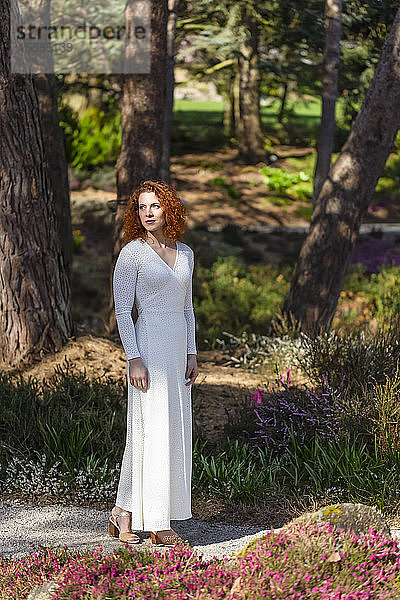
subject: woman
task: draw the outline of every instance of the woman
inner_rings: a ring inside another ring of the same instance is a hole
[[[125,214],[123,226],[126,244],[122,249],[116,262],[113,275],[113,287],[116,319],[119,333],[127,358],[128,380],[128,400],[126,445],[122,463],[116,502],[110,517],[110,533],[125,542],[138,543],[139,537],[131,531],[151,531],[151,539],[154,544],[173,545],[183,540],[170,528],[170,520],[182,520],[191,518],[192,432],[191,387],[198,375],[195,335],[195,319],[192,302],[192,279],[194,264],[194,251],[182,241],[185,223],[186,210],[175,190],[164,182],[148,180],[140,184],[131,196]],[[130,314],[135,301],[139,317],[134,325]]]

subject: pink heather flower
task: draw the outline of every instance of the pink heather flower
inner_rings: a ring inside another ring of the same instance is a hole
[[[256,401],[259,405],[262,401],[261,392],[262,391],[258,388],[256,392],[252,397],[250,404],[250,406],[253,406],[253,400],[256,399]]]

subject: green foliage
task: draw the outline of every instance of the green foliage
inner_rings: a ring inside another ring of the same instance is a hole
[[[218,257],[210,269],[199,266],[197,270],[195,282],[196,289],[195,294],[197,305],[195,309],[201,335],[212,345],[224,329],[237,333],[244,331],[266,331],[273,317],[279,309],[289,285],[289,268],[279,268],[273,265],[251,265],[247,267],[237,256]]]
[[[70,164],[73,159],[74,151],[74,132],[78,129],[79,125],[79,116],[72,108],[67,102],[61,101],[59,109],[60,126],[63,130],[64,136],[64,141],[66,153],[67,162]]]
[[[90,106],[79,117],[68,107],[62,107],[60,124],[63,128],[65,133],[68,159],[72,166],[79,169],[90,168],[94,166],[116,161],[119,153],[121,141],[121,114],[115,102],[111,99],[107,109],[103,110],[96,106]]]
[[[342,18],[343,30],[341,49],[341,64],[339,68],[339,93],[341,101],[337,115],[338,132],[337,141],[340,145],[347,136],[349,129],[361,106],[374,73],[382,47],[386,39],[398,8],[398,2],[376,2],[372,0],[350,0],[343,3],[343,14]]]
[[[383,452],[400,449],[400,381],[399,364],[397,364],[395,373],[389,376],[385,375],[385,382],[382,384],[376,383],[372,391],[372,401],[370,405],[371,409],[369,416],[369,420],[372,425],[372,433],[376,435],[380,448]]]
[[[222,177],[214,177],[210,182],[210,184],[219,187],[224,187],[226,184],[226,179]]]
[[[286,469],[287,477],[286,484],[290,482],[300,495],[310,491],[315,498],[327,496],[336,501],[358,502],[375,505],[380,509],[384,509],[390,504],[395,504],[400,498],[397,482],[400,475],[400,452],[394,452],[386,456],[382,455],[376,443],[372,448],[356,437],[350,443],[348,439],[323,441],[317,436],[307,444],[299,444],[292,437],[292,446],[288,448],[290,458]]]
[[[3,459],[16,453],[31,459],[33,451],[46,455],[49,465],[59,460],[69,467],[93,454],[100,459],[118,457],[123,450],[126,415],[125,389],[121,381],[116,383],[111,377],[98,377],[90,380],[86,374],[79,375],[74,372],[71,364],[66,359],[63,366],[58,365],[52,377],[40,384],[33,378],[24,381],[21,373],[7,374],[0,374],[0,427]]]
[[[227,449],[217,452],[207,449],[205,444],[195,444],[193,456],[194,470],[194,484],[196,490],[227,499],[231,502],[240,502],[250,505],[255,505],[261,500],[266,498],[268,494],[276,491],[278,487],[277,479],[279,466],[279,460],[270,458],[267,453],[261,450],[252,455],[247,447],[234,439]]]
[[[247,334],[240,347],[229,349],[246,368],[258,368],[264,361],[277,356],[272,354],[267,350],[276,346],[268,337],[273,317],[280,314],[280,310],[289,285],[291,274],[291,266],[257,265],[246,267],[239,256],[219,257],[217,261],[212,260],[215,249],[209,257],[202,257],[200,264],[210,263],[209,267],[198,266],[194,280],[196,311],[199,324],[199,341],[210,347],[214,348],[226,331],[233,337]],[[374,328],[368,329],[369,321],[360,321],[364,310],[369,315],[373,315],[376,323],[383,332],[400,311],[400,267],[383,267],[379,273],[368,274],[365,267],[360,264],[353,264],[346,275],[343,290],[335,317],[335,327],[337,331],[348,332],[350,336],[361,336],[360,343],[354,341],[354,353],[361,352],[364,345],[368,346],[367,336],[371,335],[377,344],[385,344],[384,339],[379,342],[373,332]],[[386,356],[387,352],[384,348],[375,355],[374,361]],[[245,346],[254,349],[259,346],[260,353],[250,353],[245,350]],[[349,310],[350,303],[356,300],[354,310]],[[315,352],[321,343],[319,339],[314,347]],[[320,360],[320,364],[324,365],[325,355]],[[364,358],[360,357],[360,365],[364,364]],[[344,338],[338,336],[340,345]],[[371,349],[371,357],[376,352]],[[365,366],[365,374],[369,369]]]
[[[312,198],[312,176],[304,171],[296,172],[291,172],[284,169],[280,169],[264,165],[260,170],[264,181],[270,190],[276,191],[280,193],[289,193],[299,198]]]
[[[342,101],[337,116],[338,126],[346,130],[350,129],[352,122],[359,111],[373,75],[374,69],[378,60],[378,56],[374,54],[374,48],[366,43],[349,46],[343,45],[341,59],[342,63],[339,70],[339,85],[342,97]]]
[[[383,187],[382,191],[389,190],[393,191],[398,189],[400,182],[400,134],[398,132],[396,142],[396,151],[389,155],[388,159],[385,166],[382,176],[378,182],[377,189],[379,192]],[[383,186],[381,183],[381,179],[383,179],[384,184]]]
[[[350,441],[346,439],[326,440],[317,434],[307,442],[299,444],[294,436],[285,456],[274,456],[261,449],[253,449],[238,440],[227,439],[226,448],[219,450],[196,444],[194,450],[194,489],[201,492],[237,503],[256,505],[266,500],[272,495],[295,499],[305,495],[318,499],[328,498],[332,501],[360,502],[377,506],[381,510],[394,505],[400,500],[400,496],[397,483],[400,476],[400,452],[393,450],[385,455],[380,452],[378,444],[368,445],[356,437]]]
[[[353,294],[358,294],[363,292],[367,292],[369,285],[369,281],[370,281],[366,267],[361,263],[355,263],[350,265],[345,277],[343,285],[343,290],[347,292],[351,292]]]
[[[385,328],[392,317],[400,314],[400,267],[383,266],[379,272],[371,274],[370,281],[366,291],[367,295],[373,304],[373,314],[382,327]]]
[[[73,252],[76,253],[80,253],[82,249],[82,246],[85,240],[85,236],[81,235],[81,230],[73,230]]]
[[[385,329],[379,330],[375,333],[369,332],[363,332],[351,335],[341,336],[334,331],[326,332],[315,338],[303,337],[302,347],[304,352],[299,361],[303,371],[313,383],[321,385],[326,377],[330,385],[335,388],[343,384],[349,397],[362,393],[375,382],[384,383],[386,375],[391,375],[400,359],[399,318],[392,320]]]
[[[334,327],[344,332],[355,333],[363,330],[374,329],[376,325],[383,330],[389,327],[391,322],[399,313],[400,305],[399,301],[400,267],[396,266],[383,265],[377,273],[372,273],[368,271],[367,267],[360,263],[356,263],[351,265],[345,279],[335,317]],[[377,254],[372,253],[374,246],[370,246],[369,253],[365,255],[366,264],[375,264]],[[376,252],[381,252],[382,257],[385,258],[385,251],[378,248]],[[371,327],[371,320],[374,326]]]
[[[68,472],[73,473],[75,469],[81,468],[84,458],[88,453],[89,443],[94,433],[93,429],[84,432],[81,428],[81,424],[70,426],[68,431],[65,425],[60,429],[56,430],[54,426],[42,419],[38,421],[38,427],[43,439],[45,455],[49,458],[59,460],[66,468]]]

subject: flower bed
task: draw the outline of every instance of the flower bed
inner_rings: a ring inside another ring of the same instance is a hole
[[[309,525],[296,524],[253,541],[235,558],[203,560],[202,556],[185,544],[162,551],[145,551],[126,547],[118,552],[103,556],[101,548],[74,554],[64,549],[41,548],[21,560],[0,560],[0,591],[2,600],[24,600],[35,585],[51,580],[57,581],[61,586],[53,592],[53,600],[107,600],[135,598],[140,599],[162,598],[180,600],[195,598],[199,600],[224,599],[257,599],[266,598],[279,600],[314,599],[346,600],[393,599],[400,597],[400,549],[397,541],[371,529],[367,535],[357,535],[352,532],[337,532],[331,524],[322,523]]]

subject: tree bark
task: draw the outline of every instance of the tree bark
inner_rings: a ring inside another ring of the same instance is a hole
[[[0,215],[0,277],[2,291],[0,295],[0,363],[18,367],[29,364],[35,357],[60,349],[74,332],[70,309],[70,287],[60,243],[58,239],[51,183],[45,163],[45,153],[40,123],[38,102],[31,75],[18,75],[11,72],[10,61],[10,17],[18,19],[16,3],[4,0],[0,7],[0,197],[2,208]]]
[[[286,81],[285,80],[283,93],[281,101],[280,110],[278,116],[278,123],[282,123],[285,111],[288,91],[288,82]]]
[[[282,311],[299,324],[302,330],[311,335],[316,335],[323,329],[331,326],[344,278],[358,234],[361,221],[393,145],[400,125],[400,9],[383,49],[374,76],[362,107],[353,124],[350,134],[330,172],[321,190],[306,239],[301,249],[292,280],[290,290]]]
[[[338,91],[338,78],[340,59],[341,25],[342,11],[342,0],[326,0],[326,33],[324,55],[322,70],[322,109],[320,129],[317,145],[317,155],[313,185],[313,208],[315,208],[316,202],[323,184],[327,177],[329,172],[334,145],[335,127],[335,110]]]
[[[54,203],[56,215],[58,236],[61,244],[67,274],[70,281],[72,277],[73,251],[73,241],[67,159],[65,150],[63,133],[59,123],[57,80],[54,74],[38,74],[33,77],[39,102],[41,126],[43,134],[46,160],[53,191]]]
[[[239,136],[239,125],[241,120],[239,107],[240,103],[239,101],[240,93],[240,76],[239,71],[238,64],[233,81],[233,118],[235,125],[235,133],[238,140]]]
[[[246,30],[246,40],[241,46],[238,61],[239,83],[239,120],[237,124],[239,159],[252,164],[265,160],[266,156],[264,145],[264,140],[261,128],[260,103],[260,74],[258,66],[258,25],[253,15],[251,15],[246,4],[242,9],[242,22]]]
[[[42,54],[37,58],[43,58],[43,64],[34,65],[34,82],[39,102],[40,118],[47,166],[53,191],[54,202],[57,220],[57,230],[61,244],[68,277],[71,283],[73,254],[73,246],[68,171],[63,132],[59,125],[58,98],[58,91],[57,80],[54,74],[54,62],[51,48],[47,46],[47,51],[42,48]],[[39,26],[51,26],[50,7],[50,0],[19,0],[19,6],[25,21],[31,24],[35,23]]]
[[[130,74],[124,76],[122,104],[122,133],[120,154],[117,163],[117,208],[115,216],[113,248],[111,273],[119,253],[123,245],[122,232],[123,219],[127,203],[131,194],[141,181],[148,179],[160,179],[162,165],[164,122],[166,106],[167,34],[167,23],[168,17],[167,0],[152,0],[151,17],[151,72],[147,74]],[[110,300],[107,331],[112,334],[116,329],[111,275],[110,282]],[[139,9],[140,2],[131,0],[127,3],[126,12],[127,26]]]
[[[236,133],[235,120],[235,96],[234,91],[235,77],[235,73],[232,69],[227,79],[226,89],[224,95],[224,135],[230,138],[234,137]]]
[[[176,25],[178,13],[178,8],[179,0],[168,0],[167,44],[167,60],[166,83],[166,96],[165,113],[163,135],[163,150],[161,172],[161,179],[170,184],[170,166],[171,134],[173,119],[174,92],[175,82],[174,70],[175,66],[175,47]]]

